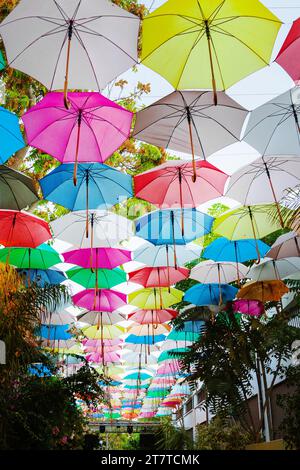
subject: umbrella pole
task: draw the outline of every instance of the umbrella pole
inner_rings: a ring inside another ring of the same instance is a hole
[[[77,137],[76,146],[75,161],[74,166],[73,181],[75,187],[77,184],[77,178],[78,158],[80,141],[81,128],[82,118],[82,109],[79,109],[78,114],[78,126]]]
[[[300,256],[300,249],[298,243],[297,237],[294,238],[297,251],[299,258]]]
[[[100,314],[101,333],[101,348],[102,360],[103,368],[105,364],[104,357],[104,348],[103,331],[103,326],[102,311]]]
[[[253,234],[255,240],[257,255],[258,255],[258,259],[256,263],[257,264],[259,264],[261,260],[261,258],[259,249],[258,244],[255,227],[254,224],[253,215],[250,206],[248,206],[248,209],[251,223]]]
[[[171,217],[172,235],[173,240],[174,258],[174,266],[177,271],[177,264],[176,249],[175,232],[175,226],[174,213],[172,209],[171,213]]]
[[[89,236],[89,176],[88,171],[87,169],[86,178],[86,238],[90,237]]]
[[[183,201],[182,184],[182,175],[181,168],[179,168],[179,175],[178,173],[179,179],[179,186],[180,198],[181,216],[181,225],[182,235],[184,238],[184,218]]]
[[[29,289],[31,287],[30,274],[31,257],[31,248],[29,248],[28,251],[28,267],[29,265],[28,274],[28,285]]]
[[[275,191],[271,177],[268,167],[263,158],[263,160],[264,164],[269,182],[272,193],[276,207],[280,223],[282,228],[284,228],[284,224],[281,212],[279,203],[277,199]]]
[[[166,247],[166,251],[167,265],[168,284],[168,293],[170,293],[171,292],[170,287],[170,273],[169,268],[170,270],[169,259],[169,248],[167,243]]]
[[[160,269],[158,266],[157,270],[158,274],[159,287],[160,299],[160,309],[164,308],[162,307],[163,303],[162,294],[161,286],[160,273]]]
[[[216,106],[218,103],[217,91],[215,75],[214,68],[213,60],[212,47],[212,42],[210,30],[208,20],[205,20],[204,23],[205,23],[205,27],[208,44],[208,48],[210,63],[212,82],[214,105]]]
[[[223,301],[221,287],[221,281],[220,268],[220,264],[218,263],[218,275],[219,291],[219,306],[222,305]]]
[[[192,121],[191,114],[189,108],[187,108],[187,118],[189,130],[190,144],[191,145],[192,161],[193,173],[192,180],[195,184],[197,177],[196,167],[195,158],[195,153],[193,140],[192,125]]]
[[[237,281],[239,288],[241,284],[240,279],[239,273],[238,260],[237,247],[237,243],[238,242],[234,241],[234,245],[235,253],[236,263],[237,277]]]
[[[71,42],[73,33],[73,29],[74,21],[70,19],[68,30],[68,41],[67,50],[66,69],[65,73],[64,92],[64,105],[66,109],[70,109],[70,103],[68,99],[68,86],[69,68],[70,62]]]
[[[91,248],[90,263],[91,271],[94,272],[92,258],[93,260],[93,247],[94,229],[94,214],[91,214]],[[96,259],[97,257],[97,248],[96,250]]]

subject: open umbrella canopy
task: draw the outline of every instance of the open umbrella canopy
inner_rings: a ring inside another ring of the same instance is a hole
[[[154,335],[154,336],[164,334],[168,334],[169,331],[170,333],[171,328],[169,325],[165,324],[148,324],[140,325],[142,324],[137,324],[129,327],[128,326],[127,332],[131,334],[139,336]]]
[[[18,271],[21,276],[24,277],[24,281],[28,284],[28,277],[30,280],[30,282],[33,282],[42,287],[44,287],[48,284],[57,285],[61,283],[66,280],[65,274],[61,271],[53,269],[19,269]],[[1,256],[1,251],[0,254]]]
[[[128,302],[136,307],[148,310],[155,310],[169,308],[169,307],[178,303],[182,300],[183,292],[177,289],[173,288],[170,289],[166,288],[145,288],[129,294],[128,298]]]
[[[128,374],[123,377],[123,380],[134,380],[138,379],[143,380],[151,379],[152,377],[153,376],[149,374],[144,372],[135,372]]]
[[[145,287],[167,287],[175,284],[189,277],[190,271],[185,268],[163,267],[146,267],[139,270],[129,273],[129,280],[134,283],[139,284]]]
[[[58,307],[56,310],[50,313],[46,313],[42,312],[40,315],[41,320],[43,324],[56,325],[72,324],[72,323],[76,322],[76,317],[71,314],[70,313],[66,308],[62,307]]]
[[[5,209],[20,210],[31,205],[39,199],[32,179],[24,174],[5,165],[0,165],[0,209]],[[0,115],[0,123],[1,121],[1,113]],[[1,143],[1,149],[2,147],[2,141]],[[1,133],[1,126],[0,131]]]
[[[68,98],[70,105],[67,109],[65,106],[63,93],[50,92],[40,102],[28,110],[22,117],[25,126],[27,141],[30,145],[49,154],[64,163],[75,162],[74,169],[74,184],[77,184],[77,168],[78,162],[103,162],[115,152],[129,137],[133,114],[121,106],[98,93],[90,92],[79,93],[75,92],[69,93]]]
[[[258,265],[252,267],[249,272],[247,277],[257,281],[263,281],[276,280],[287,279],[300,272],[300,257],[293,257],[291,258],[284,258],[276,260],[275,259],[269,260],[264,260]]]
[[[108,289],[122,283],[126,281],[127,277],[125,272],[121,269],[117,268],[113,270],[105,269],[87,269],[75,267],[71,269],[66,272],[68,278],[73,281],[81,285],[87,289],[91,289],[96,287],[103,289]]]
[[[300,17],[294,21],[290,30],[275,60],[291,77],[295,81],[293,82],[298,82],[300,79],[300,67],[297,59],[300,49]]]
[[[256,259],[257,257],[257,253],[256,244],[257,244],[261,257],[265,256],[269,249],[269,246],[260,240],[250,239],[235,240],[231,241],[224,237],[220,237],[207,246],[202,255],[203,258],[210,259],[220,262],[232,262],[241,263]]]
[[[74,264],[79,266],[83,268],[90,268],[109,269],[111,270],[123,264],[128,262],[132,260],[132,255],[130,251],[125,250],[117,248],[104,247],[89,249],[91,248],[85,248],[77,250],[71,250],[63,253],[62,255],[66,263]]]
[[[78,164],[77,175],[77,186],[74,186],[72,179],[74,171],[74,164],[68,163],[59,166],[52,171],[39,181],[42,189],[44,199],[48,200],[61,205],[73,211],[89,209],[105,209],[121,202],[126,198],[130,198],[133,194],[132,187],[132,177],[106,165],[98,163],[82,164]]]
[[[125,316],[118,312],[103,312],[91,311],[87,311],[77,317],[77,320],[81,322],[90,324],[91,325],[111,325],[125,320]],[[119,346],[119,344],[115,345],[110,347],[114,347]]]
[[[25,269],[46,270],[55,265],[62,262],[59,254],[49,245],[45,243],[41,245],[37,248],[7,248],[0,250],[0,262],[8,263],[18,268]]]
[[[0,52],[0,70],[3,70],[4,69],[6,65],[5,60],[1,51]]]
[[[167,338],[170,340],[188,342],[193,342],[197,341],[200,337],[200,332],[184,331],[173,329],[169,334]],[[168,364],[172,361],[177,361],[176,357],[172,357],[174,358],[169,358]]]
[[[104,326],[100,329],[99,329],[95,326],[90,326],[82,328],[82,331],[85,336],[89,339],[97,339],[101,340],[101,342],[106,339],[113,339],[118,338],[125,333],[125,329],[122,327],[118,325],[102,325]]]
[[[261,282],[252,281],[245,284],[239,291],[237,295],[237,299],[258,300],[263,303],[270,301],[279,301],[283,295],[289,292],[288,288],[282,281],[278,280],[271,280],[269,281],[259,281]]]
[[[24,0],[19,3],[0,25],[0,32],[5,44],[9,65],[35,78],[42,83],[49,89],[62,89],[65,83],[65,88],[76,89],[102,89],[112,80],[135,64],[137,60],[137,44],[140,21],[136,16],[106,0],[83,2],[79,0],[55,0],[44,0],[38,3],[34,0]]]
[[[223,303],[234,299],[238,291],[238,289],[232,286],[225,284],[219,284],[213,283],[211,284],[198,284],[194,286],[187,290],[184,296],[184,300],[198,306],[215,305],[219,305],[221,299]]]
[[[299,108],[299,88],[296,87],[292,89],[257,108],[252,112],[245,131],[244,140],[258,151],[262,155],[298,155],[300,147],[299,134],[300,106]]]
[[[125,294],[117,292],[112,290],[104,289],[87,289],[83,291],[78,293],[72,297],[74,304],[85,309],[93,311],[101,311],[112,312],[125,305],[127,298]]]
[[[3,245],[7,247],[28,247],[35,248],[51,238],[51,232],[48,223],[44,220],[34,215],[21,211],[21,212],[13,210],[2,210],[0,212],[0,245]]]
[[[130,238],[133,234],[133,225],[131,221],[125,218],[109,212],[98,210],[89,211],[88,220],[90,228],[88,237],[86,237],[86,211],[78,211],[72,212],[55,220],[50,224],[54,235],[54,237],[72,244],[79,248],[110,247],[117,244],[121,241]]]
[[[146,364],[147,359],[147,365],[156,365],[157,363],[157,357],[151,354],[147,356],[146,360],[145,359],[143,354],[141,353],[138,354],[134,352],[130,353],[127,353],[122,356],[122,360],[124,361],[124,365],[129,366],[127,365],[134,366],[142,365]]]
[[[89,353],[86,355],[86,359],[88,362],[101,363],[104,361],[105,365],[107,363],[118,364],[120,361],[120,355],[113,351],[109,352],[104,352],[104,354],[103,355],[98,352],[93,352]]]
[[[150,243],[145,243],[138,249],[134,251],[134,260],[142,263],[149,266],[154,267],[164,267],[168,266],[170,267],[175,266],[174,257],[176,252],[176,265],[181,266],[198,258],[201,256],[202,248],[198,245],[192,244],[192,243],[186,246],[178,245],[174,248],[174,245],[163,245],[155,246]]]
[[[269,258],[278,259],[294,257],[300,257],[300,237],[297,233],[293,232],[288,233],[280,236],[274,243],[271,248],[266,255]]]
[[[166,338],[166,336],[162,334],[161,335],[149,336],[148,335],[144,336],[139,336],[131,334],[125,339],[125,343],[131,343],[135,345],[144,345],[151,346],[161,342]],[[126,349],[128,345],[126,344]]]
[[[178,359],[178,355],[183,354],[189,351],[187,348],[177,348],[175,349],[169,349],[171,350],[161,352],[161,353],[157,359],[157,362],[160,363],[166,361],[168,361]]]
[[[0,152],[0,163],[4,163],[16,152],[24,147],[25,143],[20,129],[18,116],[6,109],[0,106],[0,139],[1,143]]]
[[[188,209],[184,208],[183,210],[179,209],[163,210],[155,211],[145,215],[135,220],[136,230],[136,234],[141,237],[156,245],[175,244],[184,245],[196,239],[201,237],[210,232],[214,218],[195,209]],[[182,216],[183,214],[184,228],[184,233],[182,233]]]
[[[173,161],[169,161],[153,169],[147,171],[134,177],[135,196],[148,201],[162,208],[187,207],[196,207],[205,202],[223,195],[225,184],[229,176],[206,161],[197,160],[195,163],[197,180],[192,183],[193,169],[191,162]]]
[[[50,340],[68,340],[72,338],[72,334],[68,332],[70,325],[42,325],[39,332],[39,335],[43,338]]]
[[[177,89],[216,89],[224,90],[248,75],[268,65],[276,38],[281,25],[281,21],[259,1],[243,2],[216,0],[209,0],[182,2],[178,0],[170,0],[145,17],[143,24],[143,38],[141,59],[144,64],[162,75]]]
[[[137,323],[144,324],[158,324],[170,321],[174,319],[178,314],[176,310],[166,309],[161,310],[139,310],[128,315],[128,320],[131,320]]]
[[[208,260],[200,263],[191,269],[190,278],[198,281],[204,284],[217,283],[228,284],[237,280],[242,279],[246,277],[249,269],[244,265],[240,263],[226,262],[217,262]]]
[[[265,312],[264,304],[258,300],[252,300],[242,299],[240,300],[235,300],[233,303],[233,308],[234,312],[241,313],[251,316],[257,317],[261,315]]]

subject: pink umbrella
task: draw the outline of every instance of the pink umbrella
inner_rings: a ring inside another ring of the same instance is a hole
[[[78,293],[72,297],[74,304],[85,309],[95,311],[112,312],[125,305],[126,305],[127,299],[126,295],[112,290],[104,289],[88,289]]]
[[[70,109],[66,108],[64,104],[64,94],[59,92],[50,92],[40,102],[25,113],[22,118],[25,126],[28,144],[50,154],[62,163],[75,162],[74,169],[74,185],[77,181],[77,162],[103,162],[113,154],[127,139],[130,133],[133,114],[116,103],[96,92],[74,92],[68,94]]]
[[[102,354],[102,348],[100,344],[99,346],[95,347],[89,346],[85,346],[84,349],[85,353],[97,353]],[[105,353],[112,352],[116,352],[120,350],[120,346],[118,345],[106,346],[108,345],[103,344],[103,350]]]
[[[247,315],[254,316],[259,316],[263,314],[265,310],[264,308],[264,304],[258,300],[253,300],[241,299],[233,302],[233,308],[234,312],[242,313]]]
[[[150,418],[148,419],[155,417],[156,413],[156,411],[148,411],[146,412],[141,412],[141,414],[139,416],[140,419],[145,418],[143,419],[147,419]]]
[[[101,363],[112,363],[117,364],[115,363],[120,363],[120,356],[115,352],[104,352],[103,356],[101,354],[97,352],[93,352],[86,355],[86,358],[88,362]]]
[[[300,52],[300,18],[298,18],[293,24],[286,39],[279,52],[275,60],[291,77],[297,84],[300,79],[300,64],[298,59]]]
[[[170,321],[178,316],[178,312],[174,310],[168,309],[164,309],[162,310],[139,310],[128,315],[128,320],[131,320],[137,323],[144,324],[157,324],[164,323]]]
[[[63,254],[64,261],[67,263],[74,264],[87,269],[90,268],[108,269],[112,269],[132,260],[132,252],[118,248],[102,247],[100,248],[92,248],[94,249],[87,248],[68,251]]]
[[[81,341],[84,346],[86,347],[97,348],[101,346],[101,340],[95,339],[90,339],[86,338]],[[114,338],[116,339],[103,339],[102,341],[105,347],[108,346],[119,346],[123,344],[123,340],[118,338]]]
[[[177,283],[189,277],[190,272],[187,268],[161,267],[146,267],[139,270],[129,273],[129,281],[142,285],[144,287],[168,287]]]
[[[157,369],[157,375],[164,374],[171,374],[171,375],[179,371],[180,369],[180,365],[178,360],[174,360],[172,361],[170,360],[169,362],[161,366]]]

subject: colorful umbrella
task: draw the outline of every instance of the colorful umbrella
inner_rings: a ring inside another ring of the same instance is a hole
[[[256,242],[267,235],[281,229],[281,225],[279,219],[278,221],[270,217],[270,213],[274,206],[270,204],[271,205],[262,205],[244,206],[237,209],[228,211],[223,215],[216,219],[214,226],[214,232],[231,240],[249,239],[253,237]],[[258,243],[256,245],[257,256],[260,261],[261,255],[259,249]]]
[[[104,354],[103,355],[97,352],[93,352],[86,355],[86,359],[88,362],[101,363],[107,364],[108,363],[116,364],[120,362],[120,355],[115,352],[104,352]]]
[[[16,152],[24,147],[25,143],[22,135],[20,129],[18,116],[2,107],[0,107],[0,139],[1,143],[0,154],[0,163],[4,163]]]
[[[46,270],[55,265],[62,262],[59,254],[48,244],[43,244],[36,248],[7,248],[0,250],[0,262],[8,263],[18,268],[23,269],[29,269]]]
[[[48,223],[44,220],[31,214],[21,211],[22,212],[11,210],[0,210],[0,245],[3,245],[7,247],[28,247],[35,248],[51,238],[51,232]]]
[[[202,255],[203,258],[210,259],[221,262],[230,262],[241,263],[256,259],[257,257],[257,250],[256,246],[258,247],[260,255],[263,257],[265,256],[269,249],[268,245],[259,240],[251,239],[234,240],[232,241],[222,237],[215,240],[209,245],[207,246]]]
[[[63,93],[53,92],[48,94],[38,104],[28,110],[22,117],[25,126],[27,141],[30,145],[48,153],[63,163],[74,162],[74,170],[73,174],[74,186],[77,182],[77,170],[78,162],[103,162],[113,154],[129,137],[133,114],[129,111],[99,94],[91,92],[79,93],[75,92],[69,94],[68,98],[70,105],[69,109],[65,109]]]
[[[88,237],[86,237],[86,211],[80,211],[72,212],[64,216],[57,219],[50,224],[55,237],[81,248],[107,247],[118,244],[121,241],[129,238],[133,236],[133,225],[131,221],[125,218],[109,212],[96,210],[89,213],[89,222],[90,228]]]
[[[261,3],[257,0],[249,2],[237,2],[233,0],[207,0],[183,2],[179,0],[170,0],[145,17],[143,23],[143,37],[141,59],[144,64],[163,76],[177,89],[213,89],[216,103],[216,89],[225,90],[248,75],[268,65],[270,60],[276,38],[281,25],[281,21]]]
[[[3,70],[4,69],[6,65],[2,52],[0,50],[0,70]]]
[[[174,329],[173,329],[168,336],[168,340],[173,340],[177,342],[181,341],[184,342],[184,348],[186,348],[187,344],[187,343],[191,342],[193,343],[198,340],[199,340],[200,336],[199,332],[186,331],[182,331]],[[169,362],[177,360],[174,356],[172,359],[170,357]]]
[[[75,267],[66,272],[68,278],[73,281],[81,285],[87,289],[98,288],[104,289],[108,289],[122,283],[126,281],[127,277],[126,273],[122,270],[118,268],[113,270],[105,269],[87,269]]]
[[[152,267],[171,267],[175,265],[182,266],[198,258],[201,256],[202,248],[198,245],[192,244],[192,243],[187,246],[178,245],[175,247],[172,245],[165,244],[167,245],[154,246],[154,245],[150,243],[145,243],[138,249],[134,253],[134,260]],[[174,263],[175,259],[175,252],[176,254],[176,263]]]
[[[126,295],[112,290],[102,289],[97,290],[95,296],[95,289],[88,289],[78,293],[72,297],[74,304],[85,309],[93,311],[101,311],[112,312],[125,305],[127,299]]]
[[[72,333],[71,335],[68,331],[71,325],[42,325],[39,331],[39,336],[46,339],[51,340],[68,340],[72,338]]]
[[[70,313],[67,309],[68,308],[61,307],[57,307],[57,309],[50,313],[46,312],[48,313],[41,312],[40,317],[43,324],[56,325],[70,324],[76,322],[76,317],[71,314]]]
[[[276,280],[269,281],[263,281],[259,282],[253,281],[249,282],[242,287],[237,295],[237,299],[258,300],[263,303],[270,301],[279,301],[283,295],[289,292],[288,288],[282,281]]]
[[[100,330],[95,326],[90,326],[82,328],[82,331],[85,336],[89,339],[93,339],[102,340],[100,341],[105,340],[118,338],[125,333],[125,329],[123,327],[116,325],[103,325],[102,329]]]
[[[198,284],[194,286],[187,290],[184,296],[184,301],[191,303],[198,306],[215,305],[219,305],[221,300],[225,303],[226,302],[234,299],[238,291],[238,289],[232,286],[225,284],[214,284]]]
[[[224,262],[217,262],[209,260],[200,263],[191,269],[190,278],[198,281],[204,284],[215,283],[224,284],[228,284],[237,280],[244,279],[247,275],[249,269],[244,265],[240,263]]]
[[[145,288],[132,293],[128,297],[128,302],[133,305],[139,308],[150,310],[164,309],[169,307],[180,302],[183,296],[183,292],[179,290],[172,288],[171,289],[163,288],[159,289],[155,288]]]
[[[178,314],[176,310],[166,309],[161,310],[139,310],[128,315],[128,320],[131,320],[137,323],[144,324],[158,324],[167,322],[173,320]]]
[[[300,69],[299,64],[297,58],[299,54],[300,48],[300,17],[294,21],[292,26],[277,56],[275,60],[291,77],[297,84],[300,78]]]
[[[300,272],[300,257],[293,257],[291,258],[284,258],[276,260],[265,260],[258,265],[252,267],[249,272],[247,277],[257,281],[263,281],[276,280],[287,279]]]
[[[48,284],[57,285],[61,283],[66,280],[65,274],[61,271],[53,269],[18,269],[19,274],[25,278],[25,283],[28,278],[33,282],[42,287],[44,287]],[[32,249],[28,249],[28,251]],[[1,251],[0,254],[1,256]]]
[[[89,89],[93,90],[105,88],[107,84],[119,75],[127,70],[137,62],[137,46],[140,21],[138,17],[106,0],[85,3],[78,0],[70,0],[66,2],[62,0],[45,0],[41,3],[33,0],[27,0],[19,3],[0,25],[0,32],[5,44],[9,65],[35,78],[42,83],[49,89],[65,89],[65,95],[68,89]]]
[[[166,361],[174,360],[179,357],[176,355],[179,354],[183,354],[188,352],[189,350],[186,348],[175,348],[177,349],[172,349],[165,351],[161,352],[161,353],[157,359],[157,362],[160,363]]]
[[[190,180],[196,181],[197,176],[202,176],[203,192],[196,197],[196,190],[199,186],[194,188],[195,201],[191,196],[185,195],[186,200],[193,203],[194,207],[201,203],[195,204],[197,200],[204,202],[209,201],[209,196],[218,197],[222,191],[227,178],[224,174],[211,165],[203,166],[195,162],[195,155],[199,155],[204,159],[219,150],[240,140],[243,124],[247,116],[248,111],[222,92],[218,93],[218,106],[213,106],[213,93],[206,91],[176,91],[137,113],[137,117],[133,135],[138,139],[143,140],[157,146],[192,154],[192,162],[186,169],[182,169],[181,176],[178,172],[182,162],[176,164],[175,175],[169,162],[163,166],[165,179],[172,183],[175,179],[176,185],[171,185],[172,189],[177,188],[176,194],[168,193],[166,203],[171,195],[170,205],[176,197],[180,199],[181,187],[181,177],[186,187],[186,176],[191,176]],[[159,199],[151,197],[151,201],[156,200],[161,206],[165,194],[158,191]],[[209,179],[213,176],[213,172],[206,169],[215,170],[216,186],[209,184]],[[193,190],[192,185],[188,184],[189,194]],[[183,200],[180,200],[180,206],[183,207]],[[165,181],[164,188],[169,184]]]
[[[139,270],[129,273],[129,280],[144,287],[168,287],[177,283],[189,277],[190,271],[185,268],[163,267],[146,267]]]
[[[267,253],[266,255],[268,258],[279,259],[293,257],[300,257],[300,237],[297,233],[293,232],[288,233],[280,236],[275,242]]]
[[[299,132],[300,109],[299,104],[299,88],[296,87],[292,89],[257,108],[252,112],[245,131],[244,140],[253,147],[262,155],[298,155],[300,149]]]
[[[127,332],[134,335],[141,336],[150,336],[150,335],[154,336],[163,334],[167,335],[169,331],[170,332],[171,328],[169,325],[165,324],[147,324],[143,325],[139,324],[138,324],[128,327]]]
[[[125,316],[118,312],[102,312],[92,311],[88,311],[79,315],[77,318],[78,321],[90,324],[91,325],[111,325],[125,320]],[[120,345],[118,344],[116,345],[108,346],[110,347],[115,347]],[[92,346],[88,346],[86,347],[90,347]]]
[[[39,181],[45,199],[61,205],[73,211],[82,210],[87,210],[87,219],[89,209],[106,209],[119,203],[123,200],[133,196],[132,185],[132,177],[106,165],[98,163],[88,164],[79,164],[77,171],[78,186],[74,187],[72,180],[72,176],[74,173],[74,164],[69,163],[60,165]]]
[[[84,339],[83,338],[82,343],[85,347],[97,348],[101,346],[101,341],[97,339]],[[113,338],[115,339],[103,339],[104,346],[120,346],[123,342],[123,340],[118,338]]]
[[[4,209],[21,210],[27,206],[31,206],[34,202],[38,201],[38,196],[32,179],[25,175],[5,165],[0,165],[0,209]],[[1,146],[2,148],[2,141]]]
[[[277,211],[282,227],[284,227],[284,223],[282,217],[279,202],[283,197],[284,193],[287,188],[297,186],[300,182],[300,160],[298,156],[281,156],[271,157],[264,156],[243,167],[231,176],[229,184],[225,195],[230,198],[234,199],[244,205],[267,203],[276,203]]]
[[[100,248],[95,248],[91,250],[89,248],[77,250],[71,250],[63,253],[62,255],[66,263],[74,264],[79,266],[83,268],[94,268],[98,267],[100,269],[113,269],[119,266],[132,260],[132,255],[130,251],[125,250],[117,248],[112,248],[108,247],[106,248],[102,247]]]
[[[137,354],[134,352],[130,353],[128,353],[122,356],[123,361],[126,366],[130,364],[130,366],[135,365],[139,365],[142,367],[143,364],[146,364],[146,362],[143,358],[141,353]],[[147,356],[147,365],[156,365],[157,363],[157,357],[151,354]]]
[[[264,304],[261,302],[257,300],[249,300],[245,299],[245,300],[241,299],[243,300],[237,300],[233,302],[233,308],[234,312],[242,313],[251,316],[257,317],[262,315],[265,311]]]
[[[125,343],[132,343],[132,344],[137,345],[147,345],[151,346],[161,342],[164,341],[164,340],[166,336],[161,334],[162,335],[148,336],[139,336],[131,334],[125,339]],[[126,344],[125,346],[127,349],[128,345]],[[152,349],[155,350],[155,349],[156,348]]]

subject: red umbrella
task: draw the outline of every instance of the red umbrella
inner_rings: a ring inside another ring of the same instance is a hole
[[[130,281],[141,285],[146,288],[147,287],[168,287],[177,283],[189,277],[190,272],[189,269],[180,267],[176,269],[175,267],[146,267],[129,273],[129,279]]]
[[[223,195],[225,185],[229,176],[217,168],[206,161],[200,160],[195,161],[196,177],[196,182],[192,181],[193,171],[193,166],[192,162],[170,161],[160,166],[135,176],[134,179],[135,193],[136,197],[146,200],[162,208],[168,208],[181,207],[194,208],[212,199],[217,198]],[[182,215],[182,229],[184,234],[183,213]]]
[[[35,248],[51,238],[52,237],[48,223],[46,221],[26,212],[10,210],[0,210],[0,245],[3,245],[7,247],[20,247]]]
[[[139,310],[128,315],[128,320],[131,320],[137,323],[144,324],[159,324],[170,321],[178,316],[178,312],[171,309],[163,309],[161,310]]]
[[[298,18],[293,24],[285,41],[278,55],[275,60],[291,77],[297,83],[300,79],[300,64],[299,60],[300,48],[300,18]]]

